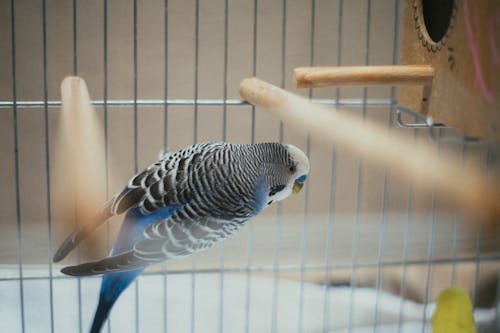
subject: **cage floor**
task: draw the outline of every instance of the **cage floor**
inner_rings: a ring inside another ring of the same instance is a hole
[[[375,326],[381,332],[422,332],[429,327],[428,321],[434,310],[434,304],[425,306],[373,289],[364,288],[356,289],[345,287],[326,287],[321,285],[287,280],[253,276],[248,280],[245,274],[225,274],[222,281],[220,274],[197,274],[193,276],[189,274],[170,274],[166,278],[162,275],[151,275],[141,276],[136,287],[132,286],[122,296],[113,310],[111,317],[111,332],[130,332],[137,324],[138,332],[164,332],[165,324],[168,332],[192,332],[191,322],[197,332],[245,332],[248,327],[248,332],[292,332],[301,327],[303,332],[372,332]],[[26,332],[46,332],[51,326],[50,312],[52,307],[54,332],[74,332],[88,329],[96,304],[100,278],[53,279],[53,302],[51,303],[49,293],[49,279],[24,280],[24,319]],[[0,332],[21,332],[19,286],[17,279],[0,283],[0,294],[6,307],[0,312]],[[483,328],[480,332],[495,332],[493,325],[495,315],[494,310],[475,310],[476,320]]]

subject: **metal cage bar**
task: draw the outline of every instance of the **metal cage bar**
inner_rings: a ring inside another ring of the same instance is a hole
[[[15,0],[10,0],[11,18],[11,62],[12,70],[11,74],[12,84],[12,95],[13,105],[12,110],[13,114],[14,152],[15,186],[16,210],[16,225],[17,247],[18,275],[19,273],[19,288],[21,324],[21,329],[23,333],[25,332],[24,297],[23,261],[23,252],[22,231],[20,199],[19,174],[18,123],[18,116],[16,103],[17,99],[16,68],[16,50],[15,17]]]
[[[353,326],[352,322],[353,318],[353,312],[355,299],[354,296],[357,289],[357,277],[358,245],[360,222],[360,211],[362,187],[363,163],[359,158],[357,168],[357,179],[355,203],[355,214],[353,230],[352,245],[352,257],[353,267],[351,275],[351,288],[349,306],[349,311],[348,332],[352,332]],[[370,61],[369,54],[370,46],[370,42],[371,12],[371,0],[367,0],[366,28],[365,37],[366,35],[365,46],[365,65],[369,65]],[[366,102],[368,93],[368,87],[363,87],[362,121],[365,121],[367,110]]]
[[[168,151],[168,137],[167,133],[168,125],[169,106],[167,102],[169,94],[168,78],[169,70],[168,62],[169,42],[169,8],[168,0],[164,0],[163,6],[164,12],[163,19],[164,17],[163,36],[163,45],[164,59],[163,63],[164,67],[163,80],[164,87],[163,94],[164,99],[163,104],[163,125],[164,129],[163,138],[163,150]],[[167,282],[168,272],[168,263],[165,261],[165,268],[163,276],[163,312],[163,332],[167,333],[168,309],[168,304],[167,300],[168,292],[168,286]]]
[[[147,100],[143,99],[131,100],[116,100],[108,99],[106,100],[98,100],[92,101],[92,106],[121,107],[134,107],[134,105],[143,108],[152,108],[168,106],[182,106],[191,107],[195,105],[199,106],[242,106],[246,107],[250,104],[237,99],[169,99]],[[0,109],[11,109],[14,105],[18,108],[25,108],[42,109],[46,106],[49,108],[60,108],[62,105],[61,101],[18,101],[14,102],[10,101],[0,101]],[[314,99],[310,100],[314,103],[345,107],[360,107],[364,103],[362,99]],[[388,99],[368,99],[366,104],[371,107],[382,108],[387,108],[395,103]]]

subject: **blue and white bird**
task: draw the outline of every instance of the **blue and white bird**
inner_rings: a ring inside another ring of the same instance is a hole
[[[91,223],[87,224],[66,239],[53,257],[55,263],[61,260],[96,228],[114,215],[127,213],[109,257],[101,260],[63,268],[62,272],[69,275],[82,276],[103,274],[98,304],[90,332],[99,332],[117,298],[148,265],[175,258],[183,257],[208,248],[234,234],[250,219],[255,216],[267,206],[300,191],[309,173],[309,160],[303,152],[294,145],[275,143],[241,144],[217,143],[199,143],[176,152],[165,153],[159,161],[151,165],[144,171],[132,177],[124,189],[107,202]]]

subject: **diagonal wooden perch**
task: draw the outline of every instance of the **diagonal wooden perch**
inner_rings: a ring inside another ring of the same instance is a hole
[[[500,220],[500,195],[498,179],[488,179],[484,170],[472,167],[462,167],[461,161],[440,156],[429,143],[415,143],[404,135],[389,132],[384,128],[371,124],[361,122],[348,114],[340,113],[334,109],[311,103],[304,98],[297,96],[268,83],[256,78],[249,78],[241,81],[239,91],[243,99],[254,105],[272,113],[287,123],[299,130],[311,133],[324,143],[331,145],[343,146],[353,153],[371,162],[385,167],[396,174],[409,180],[413,183],[428,190],[435,190],[444,194],[457,209],[463,208],[477,219],[488,222]]]

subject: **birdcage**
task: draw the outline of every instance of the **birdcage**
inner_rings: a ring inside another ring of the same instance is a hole
[[[405,137],[413,143],[426,142],[438,156],[455,156],[465,165],[478,161],[485,174],[498,172],[497,147],[491,139],[472,140],[460,130],[435,123],[399,104],[396,87],[334,87],[302,90],[293,86],[292,69],[303,66],[340,66],[391,65],[400,63],[405,8],[421,1],[320,0],[298,1],[221,0],[89,1],[0,1],[0,155],[0,231],[0,332],[87,332],[97,303],[100,276],[77,278],[61,274],[61,267],[107,256],[123,218],[113,218],[60,264],[51,260],[58,246],[79,221],[58,214],[65,183],[56,167],[55,147],[60,139],[61,81],[69,75],[84,78],[105,140],[95,151],[103,153],[103,163],[95,166],[96,177],[87,182],[101,182],[100,201],[111,198],[132,176],[154,162],[161,152],[177,150],[196,142],[221,141],[248,143],[271,141],[291,143],[301,148],[310,158],[311,172],[304,191],[268,208],[232,238],[202,253],[149,267],[120,297],[102,331],[108,332],[429,332],[437,295],[448,286],[459,285],[470,293],[479,332],[500,332],[500,238],[495,230],[477,223],[448,202],[442,194],[423,188],[340,145],[322,143],[313,131],[306,134],[241,99],[237,88],[243,78],[256,76],[319,104]],[[433,165],[424,165],[424,173],[434,173]],[[413,145],[408,145],[404,154],[413,155]]]

